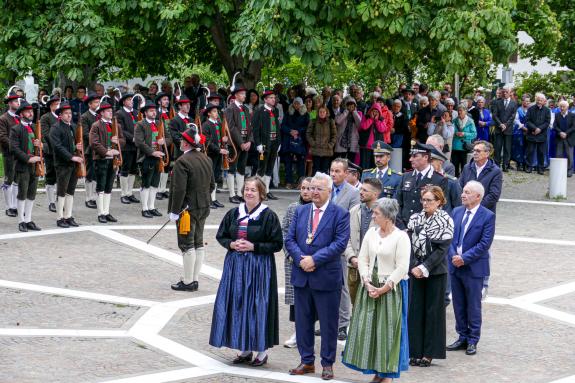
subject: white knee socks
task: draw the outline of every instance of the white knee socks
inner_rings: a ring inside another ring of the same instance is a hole
[[[166,173],[160,173],[160,180],[158,190],[158,192],[163,193],[167,191],[167,187],[168,175],[170,174]]]
[[[196,257],[193,275],[193,281],[198,281],[201,270],[205,256],[205,251],[203,247],[202,248],[198,248],[194,251],[196,251]]]
[[[128,177],[122,176],[120,176],[120,183],[121,193],[121,197],[125,197],[129,195],[128,192]]]
[[[19,188],[18,185],[19,184],[13,183],[11,189],[11,195],[10,206],[12,209],[16,209],[17,207],[17,197]]]
[[[67,219],[72,217],[73,202],[73,198],[75,198],[71,195],[66,195],[64,201],[64,218],[66,218]]]
[[[46,185],[46,191],[48,202],[49,204],[56,203],[56,186],[54,185]]]
[[[136,176],[134,175],[129,175],[128,177],[127,192],[127,196],[132,196],[133,194],[133,189],[135,181]]]
[[[25,221],[26,223],[30,223],[32,220],[32,210],[34,201],[26,199],[24,208],[25,210]]]
[[[109,211],[111,199],[111,193],[109,194],[104,194],[103,197],[103,205],[104,209],[103,214],[106,215],[110,214]]]
[[[97,193],[96,204],[97,204],[98,216],[104,215],[104,193]]]
[[[269,193],[269,187],[271,178],[268,176],[264,176],[263,179],[264,183],[266,187],[266,193]]]
[[[183,281],[185,284],[189,284],[194,281],[193,276],[194,278],[194,271],[196,260],[196,249],[191,249],[183,253],[183,266],[184,272]]]
[[[140,194],[140,199],[142,207],[142,211],[148,211],[149,209],[148,203],[150,191],[149,187],[144,189],[141,189]]]
[[[158,188],[151,187],[149,190],[148,205],[149,210],[154,210],[155,208],[155,203],[156,197],[158,190]]]
[[[236,195],[235,193],[234,182],[235,184],[234,174],[232,174],[228,173],[226,178],[228,189],[230,199]]]
[[[19,221],[19,223],[26,222],[25,217],[25,207],[26,201],[24,200],[17,200],[17,206]]]
[[[244,179],[246,178],[242,175],[240,175],[239,173],[235,176],[237,176],[237,196],[243,197],[242,189],[244,184]]]
[[[65,201],[65,197],[62,197],[58,196],[56,204],[56,208],[57,212],[58,220],[64,218]]]

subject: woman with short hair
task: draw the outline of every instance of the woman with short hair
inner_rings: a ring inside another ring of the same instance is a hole
[[[452,162],[455,167],[455,176],[458,178],[467,161],[467,153],[469,153],[467,146],[475,140],[477,134],[475,125],[472,118],[469,117],[467,113],[467,109],[465,105],[461,105],[457,108],[458,116],[453,122],[455,131],[452,143],[452,156],[451,154]]]

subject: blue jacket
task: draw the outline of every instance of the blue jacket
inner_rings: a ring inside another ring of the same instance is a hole
[[[303,155],[307,154],[306,130],[310,120],[309,113],[300,114],[300,113],[290,108],[290,112],[285,115],[281,127],[281,152],[285,154],[291,153]],[[296,129],[299,133],[298,139],[294,139],[289,132]]]
[[[460,233],[463,228],[462,223],[466,209],[463,205],[454,209],[452,216],[455,225],[453,240],[451,243],[448,254],[448,260],[449,272],[461,276],[476,278],[480,278],[490,275],[489,262],[489,250],[493,241],[495,232],[495,214],[483,206],[479,207],[468,228],[464,235],[462,245],[462,257],[465,264],[458,268],[453,265],[452,261],[452,257],[457,254],[458,241]]]
[[[285,248],[293,260],[291,280],[292,285],[296,287],[308,287],[312,289],[327,291],[341,289],[344,281],[340,256],[344,253],[350,237],[350,219],[349,212],[330,202],[322,216],[311,244],[307,244],[308,234],[308,226],[311,230],[312,209],[316,206],[312,203],[300,206],[296,209],[287,235],[285,239]],[[299,265],[303,255],[312,255],[315,265],[315,272],[305,272]]]
[[[483,186],[485,190],[485,194],[481,204],[496,214],[496,205],[500,198],[502,187],[502,173],[500,169],[490,158],[477,179],[476,165],[473,160],[466,164],[459,178],[459,182],[462,189],[466,183],[472,180],[479,181]]]

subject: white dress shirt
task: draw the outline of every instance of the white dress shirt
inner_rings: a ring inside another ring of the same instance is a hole
[[[472,210],[466,209],[461,222],[462,224],[468,211],[472,212],[469,216],[468,220],[465,227],[461,229],[464,230],[464,236],[467,231],[476,213],[480,206],[480,204],[478,204],[478,205],[471,209]],[[462,244],[459,244],[457,248],[457,253],[462,256]],[[454,239],[457,240],[459,239]]]

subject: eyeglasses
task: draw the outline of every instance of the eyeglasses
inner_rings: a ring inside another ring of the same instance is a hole
[[[436,199],[431,199],[423,198],[420,200],[422,204],[426,203],[430,203],[436,201]]]
[[[322,192],[323,191],[327,190],[327,188],[319,187],[315,187],[311,186],[313,187],[309,187],[309,190],[313,192],[314,191]]]

